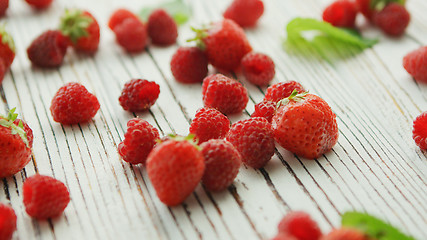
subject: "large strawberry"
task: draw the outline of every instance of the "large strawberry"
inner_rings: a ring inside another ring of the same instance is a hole
[[[25,166],[31,159],[32,147],[33,138],[32,131],[22,120],[17,119],[18,114],[14,113],[15,108],[10,110],[8,116],[0,116],[0,178],[8,177],[22,170]]]
[[[295,89],[290,96],[282,100],[276,114],[273,118],[272,124],[276,141],[284,148],[302,157],[310,159],[317,158],[328,151],[336,144],[338,137],[338,130],[336,120],[336,116],[332,111],[328,104],[321,98],[315,95],[305,93],[299,94]]]
[[[5,25],[1,26],[0,24],[0,57],[3,61],[6,70],[9,68],[13,61],[15,57],[15,45],[12,37],[5,31],[4,26]]]

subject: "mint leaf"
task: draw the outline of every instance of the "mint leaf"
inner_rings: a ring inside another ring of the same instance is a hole
[[[374,239],[383,240],[415,240],[415,238],[406,235],[401,232],[396,228],[385,222],[375,217],[365,213],[355,212],[347,212],[342,215],[342,226],[350,227],[355,228],[360,230],[366,234],[370,237]]]
[[[153,10],[160,8],[164,9],[167,12],[174,18],[175,22],[179,25],[181,25],[188,21],[191,15],[191,8],[181,0],[174,0],[150,6],[144,8],[140,11],[139,15],[143,21],[147,21],[149,16]]]

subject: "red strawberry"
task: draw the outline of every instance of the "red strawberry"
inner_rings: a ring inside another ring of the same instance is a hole
[[[68,44],[66,37],[64,37],[60,31],[52,30],[48,30],[36,38],[27,49],[27,54],[29,59],[33,65],[40,67],[48,68],[53,67],[57,67],[61,65],[64,57],[67,50]]]
[[[138,118],[135,118],[128,121],[127,126],[127,131],[125,134],[125,139],[119,144],[118,149],[119,153],[122,157],[124,161],[134,164],[145,163],[148,155],[155,145],[158,138],[159,140],[159,134],[158,130],[151,125],[146,121]]]
[[[202,82],[206,76],[208,72],[208,61],[206,56],[203,51],[196,47],[179,47],[172,57],[170,65],[171,65],[171,71],[174,77],[178,82],[185,83],[191,83]]]
[[[342,227],[342,228],[335,229],[330,232],[326,235],[321,238],[321,240],[367,240],[371,239],[367,237],[364,233],[359,230],[351,228]]]
[[[202,108],[197,111],[193,120],[190,126],[189,132],[195,135],[195,139],[197,139],[199,144],[200,144],[211,139],[219,139],[224,138],[229,130],[230,126],[230,122],[228,118],[216,109],[212,108]]]
[[[355,26],[355,21],[357,12],[357,8],[355,2],[347,0],[337,0],[331,4],[327,7],[325,9],[322,16],[324,21],[327,22],[331,23],[332,25],[337,27],[352,28]]]
[[[147,26],[148,34],[151,39],[151,43],[158,45],[170,45],[176,42],[178,34],[177,25],[173,18],[163,9],[155,9],[150,15],[148,19]]]
[[[371,6],[371,0],[356,0],[356,4],[357,6],[359,11],[364,15],[367,20],[371,21],[374,13],[375,12],[374,7]]]
[[[255,105],[255,109],[254,113],[252,113],[251,117],[262,117],[266,119],[270,124],[276,111],[276,104],[275,102],[267,101],[263,101],[259,103]]]
[[[403,5],[396,3],[390,3],[381,10],[373,15],[373,20],[376,25],[385,33],[390,36],[396,36],[394,37],[400,36],[404,33],[410,21],[410,14]]]
[[[234,21],[242,27],[251,27],[255,25],[258,20],[262,15],[264,11],[264,6],[262,0],[234,0],[231,4],[226,10],[223,14],[224,18],[230,19]]]
[[[5,66],[4,62],[0,57],[0,84],[2,84],[2,82],[6,73],[7,70]]]
[[[287,214],[281,221],[278,226],[279,232],[287,233],[295,237],[299,240],[318,240],[323,235],[317,224],[310,216],[310,215],[304,212],[300,211],[295,211]]]
[[[283,82],[277,83],[267,88],[267,92],[266,93],[263,101],[271,101],[276,103],[282,99],[285,98],[289,97],[295,88],[299,92],[297,93],[302,93],[306,91],[303,86],[299,83],[295,81],[289,81],[287,82]]]
[[[96,52],[98,48],[100,37],[100,29],[97,20],[93,17],[91,13],[78,9],[72,10],[66,10],[63,16],[61,17],[60,30],[63,34],[69,38],[71,42],[73,47],[77,50],[85,53],[92,54]]]
[[[28,4],[37,9],[43,9],[49,7],[53,1],[54,0],[25,0]]]
[[[265,118],[257,117],[236,122],[238,123],[233,124],[227,135],[226,139],[234,145],[241,155],[243,162],[247,165],[254,168],[259,168],[264,167],[274,154],[275,145],[274,142],[274,137],[271,125]]]
[[[99,109],[100,105],[96,96],[87,91],[85,87],[79,83],[70,82],[72,83],[68,83],[59,89],[53,98],[51,105],[50,110],[52,114],[54,121],[58,122],[62,124],[71,124],[82,123],[90,121],[95,115]]]
[[[23,185],[23,200],[25,207],[27,213],[32,217],[41,220],[43,220],[56,217],[62,214],[64,210],[67,206],[70,200],[69,192],[66,186],[62,182],[51,177],[37,174],[26,179]]]
[[[5,117],[0,115],[0,178],[8,177],[22,170],[27,164],[31,160],[33,137],[32,130],[21,120],[17,118],[18,114],[14,114],[15,108],[9,111],[8,116]]]
[[[0,0],[0,17],[4,16],[9,6],[9,0]]]
[[[133,79],[126,83],[119,98],[120,105],[126,110],[134,112],[143,111],[149,109],[156,101],[158,97],[160,92],[160,88],[158,84],[154,82],[143,79]]]
[[[132,12],[126,9],[121,8],[114,11],[109,20],[108,25],[111,30],[114,30],[115,27],[120,24],[125,20],[130,18],[134,19],[139,20],[139,17],[137,16]]]
[[[276,114],[273,118],[272,124],[276,141],[284,148],[302,157],[310,159],[318,158],[323,154],[329,151],[336,144],[338,137],[338,130],[336,121],[336,117],[327,103],[322,99],[316,95],[304,93],[300,95],[295,89],[290,96],[282,101],[281,105],[277,110]]]
[[[230,114],[242,112],[246,106],[248,101],[248,94],[246,88],[238,82],[221,74],[215,74],[207,77],[203,80],[202,91],[204,106],[218,109],[221,112],[225,114]]]
[[[170,139],[157,145],[150,153],[147,159],[146,166],[148,175],[159,198],[162,202],[169,206],[174,206],[183,202],[194,190],[200,181],[203,175],[205,169],[205,165],[203,156],[196,145],[187,140]]]
[[[17,219],[17,217],[13,209],[9,206],[5,204],[1,203],[0,204],[0,239],[3,240],[8,240],[12,239],[13,234],[17,227],[16,225]]]
[[[405,69],[416,81],[427,84],[427,46],[424,46],[411,52],[406,55],[403,59],[403,65]]]
[[[206,168],[203,176],[202,181],[206,188],[211,191],[219,191],[224,189],[231,185],[234,180],[238,174],[241,163],[241,157],[239,153],[232,144],[228,142],[221,139],[212,139],[200,145],[205,162]]]
[[[147,41],[147,33],[146,26],[138,19],[132,18],[128,18],[123,20],[120,24],[117,24],[113,30],[116,36],[116,39],[120,46],[122,46],[127,52],[134,53],[144,51]]]
[[[228,19],[223,20],[212,24],[209,29],[198,30],[194,29],[197,34],[196,38],[192,39],[197,41],[199,47],[204,50],[210,63],[215,67],[221,70],[228,71],[236,70],[240,66],[241,60],[246,53],[250,52],[252,48],[246,37],[246,36],[242,28],[233,21]]]
[[[0,26],[0,58],[3,60],[4,64],[6,70],[9,69],[15,57],[15,46],[14,41],[10,34],[7,33],[4,27],[5,26]]]
[[[241,65],[243,74],[248,81],[256,85],[261,86],[268,85],[275,75],[275,65],[272,59],[268,56],[264,54],[255,52],[250,52],[243,57],[241,61]]]
[[[413,122],[413,138],[416,144],[423,150],[427,150],[427,111],[425,112],[424,112],[416,118]]]

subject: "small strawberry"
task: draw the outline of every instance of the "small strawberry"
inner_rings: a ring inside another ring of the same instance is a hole
[[[156,144],[156,140],[159,139],[159,131],[147,122],[147,121],[137,118],[135,118],[128,121],[127,126],[127,130],[124,136],[126,138],[118,145],[118,150],[124,161],[134,164],[145,163],[148,155],[153,148]]]
[[[276,103],[284,98],[286,98],[290,96],[294,89],[295,89],[299,92],[297,93],[302,93],[306,91],[303,86],[299,83],[295,81],[290,81],[286,82],[282,82],[271,85],[273,86],[268,87],[263,101],[271,101]]]
[[[150,37],[153,44],[166,46],[175,43],[178,36],[177,24],[171,16],[163,9],[155,9],[150,15],[148,19],[147,25],[147,29],[149,37]]]
[[[407,54],[403,59],[403,66],[408,73],[417,81],[421,83],[426,83],[427,85],[427,46],[423,46],[423,47],[417,49]]]
[[[335,229],[330,232],[326,235],[319,239],[322,240],[367,240],[371,239],[367,237],[364,233],[357,229],[351,228],[342,227],[342,228]]]
[[[427,150],[427,111],[419,115],[413,122],[413,138],[417,146],[418,146],[423,150]]]
[[[315,95],[306,93],[300,94],[295,89],[291,95],[280,102],[280,106],[277,110],[272,122],[276,141],[284,148],[302,157],[310,159],[314,159],[329,151],[336,144],[338,137],[338,131],[336,117],[327,103],[321,98]]]
[[[262,117],[266,119],[270,124],[276,111],[276,103],[271,101],[263,101],[259,103],[255,105],[255,110],[252,114],[251,117]]]
[[[44,9],[48,7],[52,4],[53,0],[25,0],[28,4],[37,9]]]
[[[170,64],[171,66],[171,71],[174,77],[178,82],[185,83],[193,83],[202,82],[206,76],[208,72],[208,61],[206,56],[203,51],[196,47],[179,47],[172,57]]]
[[[323,21],[331,23],[334,26],[339,27],[350,28],[354,28],[357,11],[357,8],[355,2],[348,0],[337,0],[331,4],[324,9],[322,17]]]
[[[194,190],[202,178],[205,168],[204,158],[197,145],[186,138],[181,138],[176,137],[161,143],[152,150],[148,156],[146,166],[148,175],[159,198],[162,202],[169,206],[174,206],[183,202]]]
[[[234,0],[231,4],[226,10],[223,15],[225,19],[230,19],[234,21],[242,27],[252,27],[256,24],[258,20],[262,15],[264,11],[264,3],[260,0]]]
[[[126,18],[121,23],[116,25],[113,30],[116,36],[116,39],[120,46],[122,46],[127,52],[134,53],[144,51],[147,43],[147,33],[146,26],[139,19],[131,18]]]
[[[247,104],[248,100],[248,94],[246,88],[240,83],[221,74],[215,74],[207,77],[203,80],[202,89],[203,101],[205,107],[211,107],[217,109],[224,114],[229,114],[238,113],[242,112],[245,108]]]
[[[18,114],[14,113],[15,108],[9,111],[8,116],[0,116],[0,178],[8,177],[22,170],[27,164],[31,160],[33,137],[32,131],[26,123],[19,119],[17,119]]]
[[[58,122],[62,124],[71,124],[84,123],[90,121],[96,114],[100,107],[98,100],[95,95],[91,94],[84,86],[79,83],[72,82],[68,83],[59,89],[53,98],[51,105],[50,110],[52,114],[54,121]]]
[[[280,222],[278,226],[279,232],[283,232],[293,236],[300,240],[316,240],[321,239],[322,233],[316,222],[311,218],[309,214],[301,211],[295,211],[287,214]]]
[[[410,21],[410,13],[406,10],[405,6],[398,3],[390,3],[381,10],[373,15],[373,20],[376,25],[385,33],[390,36],[397,37],[403,35]]]
[[[139,17],[132,12],[126,9],[121,8],[114,11],[109,20],[108,25],[111,30],[114,30],[115,27],[120,24],[126,19],[132,18],[133,19],[139,20]]]
[[[256,85],[261,86],[268,85],[275,75],[275,65],[273,61],[270,57],[265,54],[254,52],[250,52],[243,57],[241,61],[241,65],[243,74],[248,81]]]
[[[62,33],[69,38],[73,47],[77,50],[85,53],[92,54],[96,52],[98,48],[100,37],[100,30],[99,25],[97,21],[90,12],[77,9],[71,10],[65,10],[65,12],[61,18],[61,22],[59,28]]]
[[[48,30],[36,38],[27,49],[27,54],[29,59],[32,63],[34,65],[45,68],[57,67],[61,65],[63,61],[68,46],[68,42],[66,37],[64,37],[60,31],[52,30]]]
[[[158,84],[154,82],[143,79],[133,79],[126,83],[119,98],[120,105],[122,106],[124,110],[135,112],[142,111],[149,109],[156,101],[158,97],[160,92],[160,88]]]
[[[13,209],[9,206],[5,204],[1,203],[0,204],[0,239],[3,240],[8,240],[12,239],[13,234],[16,230],[17,228],[17,217]]]
[[[223,20],[212,24],[209,28],[200,30],[193,29],[196,33],[196,37],[189,41],[195,40],[200,48],[206,53],[209,62],[215,67],[221,70],[230,71],[236,70],[240,66],[241,60],[246,53],[250,52],[252,48],[242,28],[233,21],[228,19]]]
[[[0,17],[6,16],[5,15],[7,10],[9,6],[9,0],[0,0]]]
[[[200,108],[196,113],[194,118],[191,123],[189,131],[190,133],[195,135],[195,140],[196,138],[199,144],[200,144],[211,139],[219,139],[224,138],[229,130],[230,126],[230,122],[228,118],[219,111],[213,108]]]
[[[1,38],[0,45],[0,57],[3,61],[6,70],[9,69],[15,57],[15,46],[14,41],[10,34],[7,33],[4,25],[0,25],[0,40]]]
[[[232,126],[226,137],[226,140],[232,143],[240,153],[242,158],[242,162],[249,166],[257,169],[265,166],[267,162],[271,159],[274,154],[275,145],[274,142],[274,137],[271,125],[265,118],[257,117],[240,121],[232,125]]]

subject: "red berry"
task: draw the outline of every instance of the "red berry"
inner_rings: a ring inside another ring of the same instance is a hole
[[[274,142],[274,137],[271,125],[265,118],[256,117],[254,118],[246,119],[233,124],[226,138],[230,142],[234,145],[241,155],[243,162],[249,166],[257,169],[265,166],[274,154],[275,145]]]
[[[148,19],[147,26],[148,34],[151,39],[151,43],[158,45],[170,45],[176,42],[178,34],[177,25],[173,18],[163,9],[158,9],[153,11],[150,15]]]
[[[0,0],[0,17],[4,16],[9,6],[9,0]]]
[[[172,57],[170,65],[171,65],[171,71],[174,77],[178,82],[185,83],[193,83],[202,82],[206,76],[208,72],[208,61],[206,56],[203,51],[196,47],[179,47]]]
[[[155,190],[160,200],[168,206],[174,206],[183,202],[194,190],[202,178],[205,168],[204,158],[202,154],[194,144],[186,140],[180,140],[170,139],[156,146],[150,153],[147,159],[146,166],[148,175]]]
[[[37,174],[28,178],[27,178],[23,185],[23,201],[27,212],[31,217],[36,218],[42,220],[56,217],[62,214],[64,210],[67,206],[70,200],[69,192],[66,186],[62,182],[51,177]]]
[[[9,206],[5,204],[1,203],[0,204],[0,239],[3,240],[8,240],[12,239],[13,234],[17,227],[16,225],[17,219],[17,217],[13,209]]]
[[[230,19],[234,21],[242,27],[251,27],[255,25],[258,20],[262,15],[264,11],[264,6],[262,0],[234,0],[231,4],[226,10],[223,14],[224,18]]]
[[[128,52],[134,53],[135,52],[140,52],[144,50],[147,42],[147,31],[146,26],[138,19],[132,18],[128,18],[123,20],[120,24],[117,24],[113,30],[116,36],[116,39],[120,46],[121,46]]]
[[[391,3],[386,6],[380,11],[374,14],[373,18],[374,22],[382,31],[388,35],[393,36],[401,36],[405,31],[410,21],[410,15],[404,6],[400,4],[396,3]]]
[[[262,117],[266,119],[270,124],[276,111],[276,103],[269,101],[263,101],[255,105],[255,109],[254,113],[252,113],[251,117]]]
[[[2,84],[2,82],[6,73],[7,70],[5,66],[4,62],[0,57],[0,84]]]
[[[295,81],[290,81],[286,82],[283,82],[277,83],[267,88],[267,92],[266,93],[263,101],[271,101],[276,103],[284,98],[286,98],[290,96],[294,89],[295,89],[299,92],[297,93],[302,93],[306,91],[303,86],[299,83]]]
[[[82,123],[90,121],[96,114],[100,107],[100,105],[96,96],[87,91],[85,87],[79,83],[70,82],[66,84],[58,90],[54,97],[53,97],[50,109],[53,117],[54,121],[64,124],[71,124]]]
[[[287,233],[295,237],[299,240],[319,240],[322,235],[321,231],[319,228],[317,223],[311,218],[309,214],[301,211],[295,211],[287,214],[281,221],[278,226],[279,232]]]
[[[427,46],[424,46],[411,52],[406,55],[403,59],[403,65],[407,72],[417,81],[427,84]]]
[[[195,139],[197,139],[199,144],[200,144],[211,139],[219,139],[224,138],[229,130],[230,126],[230,122],[228,118],[216,109],[212,108],[202,108],[197,111],[193,120],[190,126],[189,132],[195,135]]]
[[[135,118],[128,121],[127,126],[127,131],[124,136],[126,138],[118,145],[118,150],[124,161],[134,164],[145,163],[148,155],[153,148],[156,144],[156,140],[159,139],[159,131],[147,122],[147,121],[137,118]]]
[[[291,235],[287,233],[283,232],[279,232],[273,239],[270,240],[298,240],[298,239]]]
[[[374,14],[374,12],[377,12],[371,6],[371,0],[356,0],[356,4],[357,8],[365,17],[368,21],[372,21],[372,18]]]
[[[109,20],[108,25],[111,30],[114,30],[115,27],[120,24],[125,20],[130,18],[134,19],[139,20],[139,17],[137,16],[132,12],[126,9],[121,8],[114,11]]]
[[[425,112],[424,112],[415,119],[413,123],[413,138],[416,144],[423,150],[427,150],[427,111]]]
[[[48,7],[52,4],[53,0],[25,0],[28,4],[37,9],[43,9]]]
[[[355,2],[347,0],[338,0],[327,6],[323,12],[323,20],[332,24],[332,25],[337,27],[352,28],[355,26],[355,21],[357,12],[357,8]]]
[[[335,229],[330,232],[326,235],[321,238],[321,240],[367,240],[371,239],[367,237],[364,233],[357,229],[343,227],[341,228]]]
[[[211,191],[218,191],[223,190],[232,184],[238,173],[241,163],[241,158],[239,153],[232,144],[228,142],[221,139],[212,139],[200,145],[205,162],[206,168],[203,176],[202,181],[206,188]]]
[[[0,57],[3,61],[6,69],[9,69],[15,57],[15,46],[14,41],[11,35],[7,33],[4,27],[5,26],[0,26]]]
[[[57,67],[61,65],[67,49],[68,45],[67,39],[63,36],[61,32],[54,30],[48,30],[36,38],[27,49],[27,54],[30,61],[35,65],[39,67],[43,67],[47,68],[52,67]]]
[[[160,91],[160,87],[157,83],[143,79],[133,79],[126,83],[119,98],[120,105],[122,106],[124,110],[135,112],[142,111],[149,109],[156,101],[159,95]]]
[[[243,57],[241,63],[242,70],[243,74],[248,81],[254,84],[259,86],[268,85],[275,75],[275,65],[272,59],[268,56],[262,53],[250,52]]]

